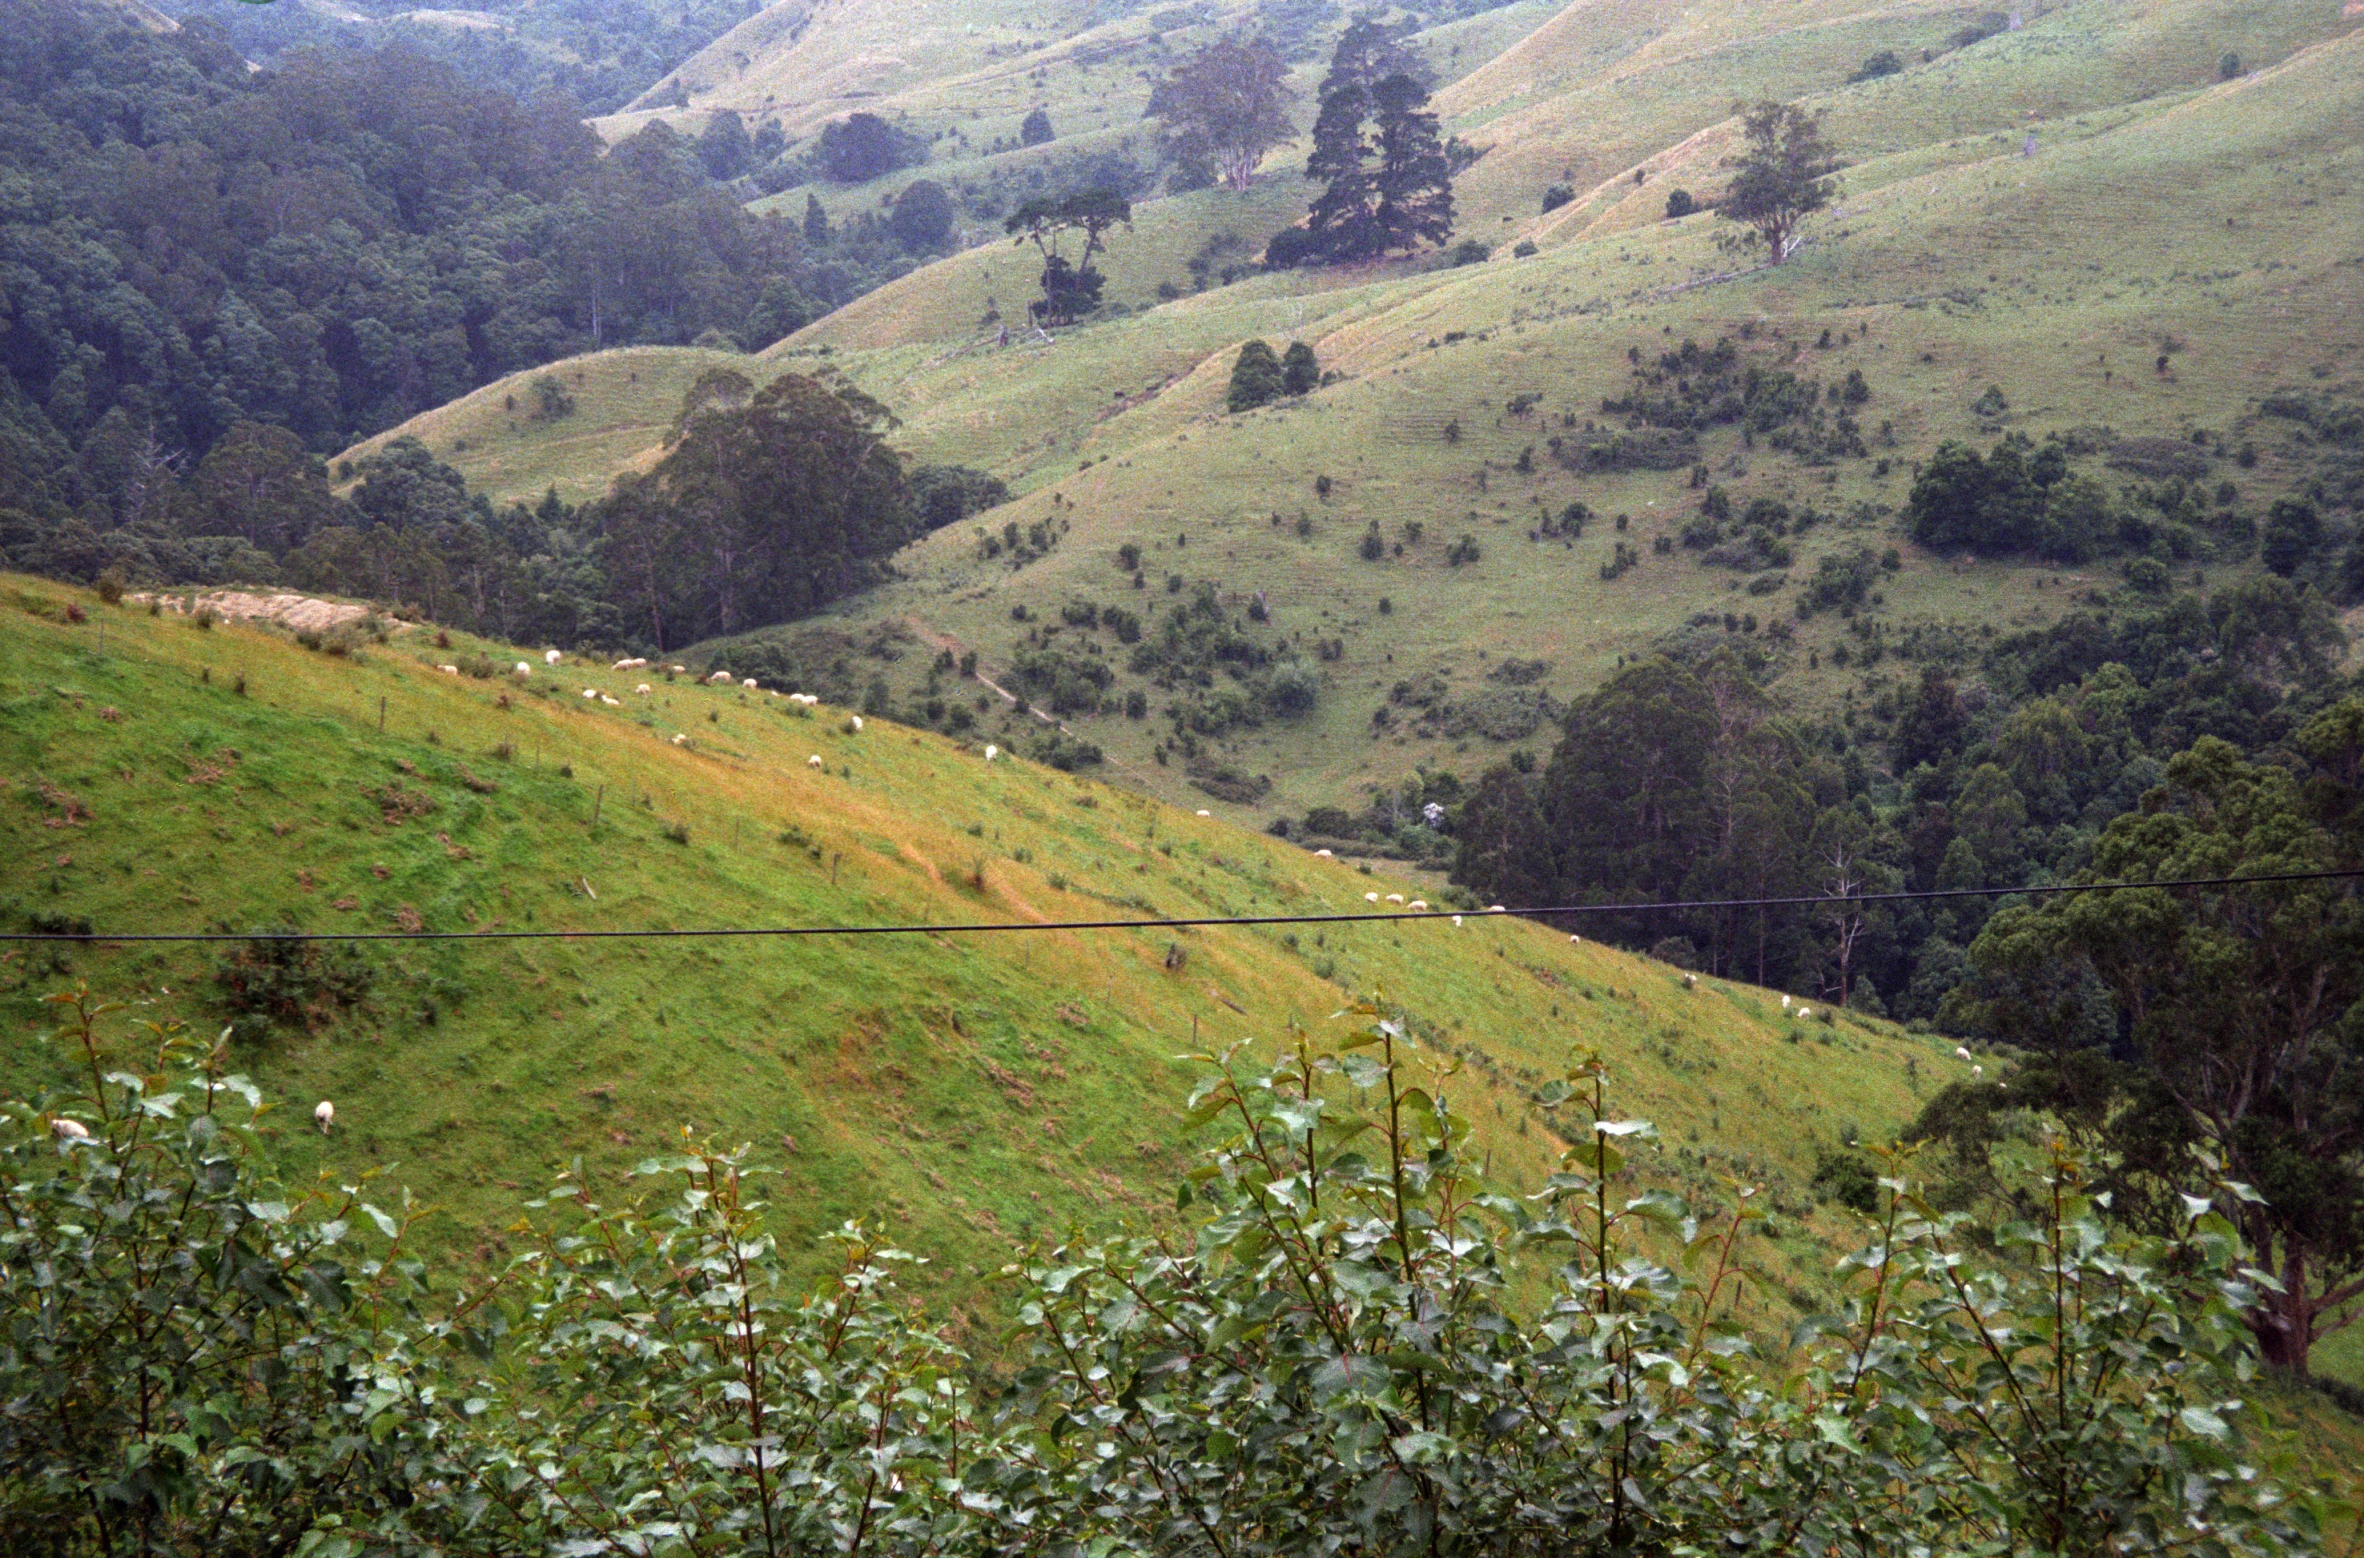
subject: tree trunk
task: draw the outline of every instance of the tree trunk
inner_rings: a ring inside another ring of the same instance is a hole
[[[2290,1247],[2285,1254],[2280,1275],[2284,1287],[2282,1292],[2260,1291],[2258,1305],[2248,1319],[2258,1344],[2260,1355],[2269,1367],[2294,1380],[2306,1380],[2312,1329],[2310,1305],[2305,1289],[2306,1261],[2303,1251]]]

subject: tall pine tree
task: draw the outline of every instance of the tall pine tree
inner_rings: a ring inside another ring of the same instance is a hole
[[[1442,244],[1453,228],[1453,208],[1450,168],[1439,137],[1437,115],[1425,110],[1429,95],[1409,75],[1394,74],[1381,81],[1373,93],[1379,167],[1374,183],[1378,201],[1375,213],[1379,252],[1399,247],[1409,254],[1425,243]]]

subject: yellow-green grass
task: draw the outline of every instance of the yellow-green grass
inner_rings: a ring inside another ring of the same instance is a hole
[[[1557,1139],[1527,1094],[1587,1045],[1611,1058],[1624,1107],[1660,1121],[1668,1140],[1651,1173],[1705,1187],[1720,1169],[1769,1179],[1787,1231],[1757,1258],[1774,1291],[1820,1292],[1845,1216],[1809,1203],[1814,1153],[1845,1128],[1892,1132],[1933,1088],[1965,1071],[1947,1044],[1860,1019],[1794,1024],[1767,993],[1715,979],[1687,989],[1673,969],[1520,921],[775,940],[448,942],[382,948],[369,1005],[312,1035],[295,1030],[238,1057],[288,1108],[273,1144],[293,1174],[387,1170],[451,1214],[437,1240],[462,1259],[494,1254],[511,1207],[571,1155],[610,1175],[692,1129],[780,1163],[782,1232],[799,1239],[852,1216],[887,1218],[961,1290],[1027,1232],[1152,1215],[1185,1153],[1175,1107],[1196,1071],[1176,1056],[1245,1041],[1267,1050],[1293,1022],[1319,1035],[1349,992],[1382,988],[1428,1026],[1498,1172],[1531,1183]],[[592,931],[635,928],[981,922],[1365,910],[1364,893],[1418,890],[1133,794],[873,720],[855,734],[835,709],[807,717],[772,695],[578,663],[483,681],[434,669],[488,651],[505,667],[520,651],[405,632],[352,658],[308,651],[266,627],[200,626],[29,580],[0,580],[0,739],[13,780],[0,814],[0,900],[15,929],[31,915],[85,917],[102,932],[260,928]],[[32,1046],[38,996],[78,978],[205,1033],[219,1026],[210,947],[127,945],[7,952],[0,1015],[20,1037],[0,1058],[0,1084],[16,1092],[62,1077],[71,1057]],[[310,1130],[310,1102],[336,1102],[335,1134]],[[435,807],[390,824],[408,795]]]
[[[534,501],[554,487],[565,501],[578,504],[606,493],[616,475],[653,461],[691,383],[708,368],[730,368],[765,382],[773,376],[755,359],[727,351],[655,346],[610,350],[511,375],[343,451],[337,463],[359,460],[397,437],[418,437],[439,458],[466,471],[472,491],[481,491],[498,504]],[[554,378],[574,403],[574,410],[554,418],[541,415],[535,382]]]

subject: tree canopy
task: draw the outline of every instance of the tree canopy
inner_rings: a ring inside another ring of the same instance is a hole
[[[1305,226],[1284,230],[1267,245],[1266,263],[1281,266],[1360,260],[1444,242],[1453,225],[1452,171],[1434,114],[1427,111],[1428,93],[1413,73],[1390,68],[1396,47],[1388,30],[1365,21],[1350,29],[1340,44],[1322,93],[1305,174],[1325,186],[1310,206]]]
[[[1286,84],[1287,64],[1271,46],[1260,40],[1243,41],[1226,36],[1200,49],[1153,88],[1147,113],[1164,121],[1172,157],[1206,162],[1226,187],[1246,191],[1266,153],[1292,139],[1296,131],[1288,112],[1293,96]]]
[[[675,441],[651,472],[622,476],[594,514],[617,604],[642,640],[660,650],[801,615],[881,579],[883,560],[917,532],[901,456],[884,442],[891,420],[884,408],[848,384],[788,373],[742,400],[731,394],[688,407]]]
[[[1823,111],[1808,112],[1792,104],[1763,101],[1742,112],[1744,150],[1726,163],[1735,176],[1718,206],[1720,216],[1746,225],[1767,248],[1772,264],[1782,264],[1793,253],[1802,220],[1826,206],[1835,188],[1830,177],[1843,166],[1821,133]]]

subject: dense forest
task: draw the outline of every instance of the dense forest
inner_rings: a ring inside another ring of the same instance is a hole
[[[590,115],[619,110],[700,49],[760,8],[758,0],[568,0],[558,5],[491,3],[460,13],[419,10],[385,0],[334,8],[297,4],[252,4],[245,0],[174,0],[160,8],[185,22],[196,18],[217,27],[245,57],[270,66],[307,47],[364,51],[395,43],[447,65],[475,86],[496,87],[527,97],[547,90],[565,94]]]
[[[134,573],[164,545],[236,533],[218,513],[170,508],[163,497],[241,423],[281,429],[310,451],[328,452],[508,373],[601,346],[647,343],[765,344],[912,261],[910,247],[943,234],[882,219],[798,224],[748,215],[704,155],[712,149],[656,125],[603,156],[572,102],[550,95],[526,103],[409,51],[298,54],[279,70],[255,71],[204,23],[161,37],[77,8],[0,2],[0,178],[0,510],[16,564],[89,578],[92,545],[60,531],[119,537],[110,554]],[[195,556],[158,574],[196,581],[222,576]]]

